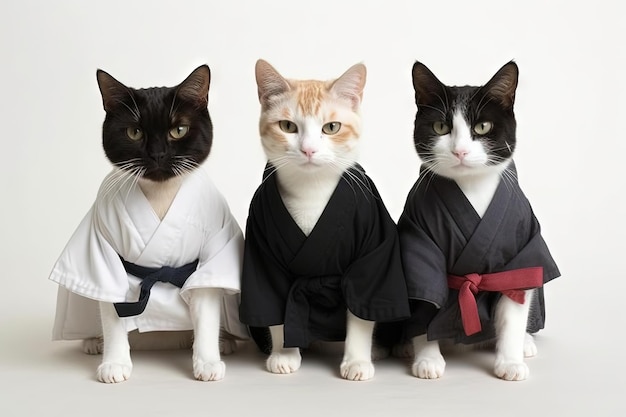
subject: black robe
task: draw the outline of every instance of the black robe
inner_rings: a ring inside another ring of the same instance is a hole
[[[255,328],[284,324],[285,347],[306,347],[314,340],[345,341],[347,309],[360,318],[372,321],[393,321],[406,318],[410,316],[406,285],[402,269],[396,225],[386,209],[375,186],[360,166],[356,165],[344,173],[314,228],[307,237],[297,225],[284,205],[277,186],[276,175],[267,175],[273,168],[266,168],[264,180],[252,198],[246,228],[240,312],[241,321],[251,326],[255,335]],[[263,352],[268,350],[267,341],[255,339]]]
[[[470,336],[465,334],[461,321],[457,290],[448,287],[447,275],[463,276],[473,273],[483,274],[514,270],[529,267],[543,267],[543,284],[561,275],[540,233],[540,226],[527,199],[518,185],[515,167],[512,162],[505,179],[501,179],[493,198],[482,219],[454,181],[428,172],[422,168],[421,176],[408,194],[404,210],[398,222],[403,265],[413,309],[412,317],[405,322],[405,337],[410,338],[426,332],[429,340],[452,338],[457,342],[473,343],[495,338],[494,315],[496,303],[503,296],[501,292],[477,292],[476,299],[482,330]],[[542,286],[534,292],[527,329],[531,334],[545,327],[545,309]],[[424,302],[431,303],[437,307],[429,312],[423,308],[414,308]]]

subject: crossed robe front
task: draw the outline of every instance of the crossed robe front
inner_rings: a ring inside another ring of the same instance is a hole
[[[128,332],[136,329],[141,332],[158,331],[193,330],[188,304],[190,290],[198,288],[222,288],[221,325],[226,332],[241,338],[249,338],[247,327],[239,321],[238,312],[241,266],[243,254],[243,235],[225,200],[203,170],[198,169],[185,177],[166,215],[160,220],[136,182],[116,180],[120,173],[114,170],[104,179],[94,203],[70,239],[53,268],[49,278],[59,284],[53,338],[70,340],[96,337],[102,335],[98,302],[134,302],[138,300],[142,280],[126,272],[120,258],[140,266],[152,268],[183,266],[198,260],[197,267],[180,288],[165,282],[157,282],[152,288],[146,310],[139,315],[121,318]]]
[[[527,199],[518,184],[513,162],[502,178],[482,219],[454,181],[432,173],[422,168],[421,175],[409,193],[404,210],[399,219],[398,225],[403,263],[410,299],[430,302],[439,309],[427,326],[428,340],[451,338],[460,343],[476,343],[495,337],[494,316],[495,307],[502,294],[501,292],[477,292],[476,299],[482,331],[469,336],[465,334],[461,320],[458,296],[459,291],[448,287],[447,275],[465,276],[473,273],[486,274],[532,267],[543,267],[543,284],[561,275],[540,232],[540,226]],[[534,293],[528,323],[527,332],[534,333],[543,328],[545,321],[545,307],[542,285]],[[409,338],[424,333],[416,312],[405,324],[405,336]]]
[[[307,238],[288,212],[279,193],[276,175],[266,175],[273,168],[266,169],[264,181],[253,196],[247,221],[242,280],[241,320],[251,326],[262,327],[284,324],[284,347],[306,347],[314,340],[341,341],[345,339],[347,309],[360,318],[373,321],[393,321],[409,317],[408,297],[400,259],[399,244],[396,226],[387,211],[374,184],[358,165],[344,173],[315,226]]]

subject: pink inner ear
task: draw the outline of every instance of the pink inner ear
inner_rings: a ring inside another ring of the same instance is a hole
[[[291,89],[288,83],[270,64],[263,60],[259,60],[256,64],[255,69],[255,75],[257,84],[259,101],[264,106],[270,105],[270,98],[274,96],[279,95]]]
[[[360,64],[356,64],[348,70],[336,80],[332,83],[331,90],[341,97],[350,100],[353,110],[357,110],[362,100],[364,85],[365,85],[366,71],[364,66]]]

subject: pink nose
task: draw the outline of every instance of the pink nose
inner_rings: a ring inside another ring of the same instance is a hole
[[[453,151],[453,154],[461,161],[467,156],[469,152],[464,150],[456,150],[458,151]]]
[[[301,152],[308,158],[310,159],[316,152],[316,150],[312,148],[308,147],[304,148],[301,148]]]

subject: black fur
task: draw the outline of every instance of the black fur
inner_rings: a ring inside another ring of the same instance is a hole
[[[493,130],[483,137],[472,132],[473,140],[482,140],[488,153],[496,157],[489,160],[501,161],[512,156],[516,143],[516,123],[513,108],[518,77],[518,66],[512,61],[505,65],[483,86],[449,86],[442,84],[425,65],[419,62],[415,62],[412,73],[417,107],[414,129],[414,144],[419,156],[426,160],[437,137],[432,125],[438,121],[444,122],[453,129],[452,118],[457,109],[462,109],[465,119],[470,127],[480,122],[488,121],[493,123]]]
[[[164,181],[173,177],[184,168],[196,167],[208,157],[212,143],[212,124],[207,107],[210,78],[209,66],[203,65],[194,70],[182,83],[174,87],[157,87],[138,89],[127,87],[102,70],[97,70],[97,78],[106,114],[102,131],[103,147],[106,155],[110,162],[123,169],[131,170],[144,167],[143,177],[155,181]],[[173,139],[169,133],[171,129],[180,125],[189,125],[189,132],[179,140]],[[139,128],[143,133],[143,138],[136,140],[130,139],[127,133],[128,128]]]

